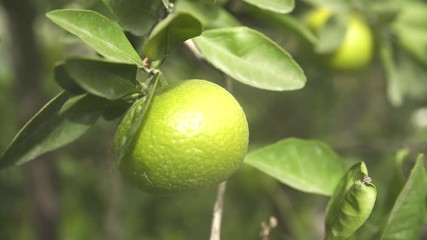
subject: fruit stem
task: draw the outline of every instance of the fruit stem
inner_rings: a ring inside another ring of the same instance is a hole
[[[222,217],[223,209],[224,196],[226,188],[226,181],[223,182],[218,185],[218,189],[217,196],[213,211],[213,218],[212,223],[210,240],[220,240],[221,226]]]

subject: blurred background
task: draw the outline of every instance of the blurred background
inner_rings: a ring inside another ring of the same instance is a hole
[[[285,48],[296,60],[304,70],[308,80],[305,89],[292,92],[271,92],[252,88],[234,81],[233,93],[242,105],[247,115],[250,127],[250,150],[266,145],[287,137],[323,140],[345,159],[366,162],[372,178],[378,189],[380,201],[386,197],[384,193],[390,183],[389,174],[392,170],[396,153],[403,148],[409,149],[409,159],[414,159],[418,153],[427,153],[427,65],[401,50],[398,54],[410,65],[403,87],[410,90],[401,91],[402,101],[397,103],[390,98],[390,83],[378,56],[380,49],[377,45],[374,59],[370,65],[358,72],[342,72],[330,70],[306,54],[307,43],[289,29],[286,23],[263,18],[261,12],[254,12],[242,3],[222,1],[226,7],[236,12],[239,21],[264,33]],[[157,197],[146,194],[123,181],[119,172],[114,170],[113,136],[119,120],[108,122],[102,120],[82,138],[68,146],[43,156],[20,167],[9,168],[0,172],[0,240],[99,239],[165,239],[169,240],[208,239],[217,186],[168,197]],[[93,9],[110,17],[103,3],[97,0],[0,0],[0,153],[4,150],[17,132],[48,100],[60,91],[53,79],[53,65],[67,56],[79,54],[94,54],[80,40],[66,33],[47,20],[44,13],[57,8],[78,8]],[[278,226],[271,231],[270,239],[322,239],[324,214],[328,198],[299,192],[281,184],[251,167],[245,165],[228,182],[224,210],[222,239],[260,239],[261,224],[273,216],[278,220]],[[224,85],[225,76],[204,62],[198,61],[186,47],[182,46],[174,50],[162,67],[168,81],[176,81],[189,78],[202,78]],[[300,18],[312,5],[298,0],[292,17]],[[366,18],[374,29],[374,33],[380,34],[381,22],[368,14]],[[361,231],[372,232],[377,231],[368,223]],[[410,169],[414,161],[408,161],[405,166]],[[376,34],[376,44],[381,44]]]

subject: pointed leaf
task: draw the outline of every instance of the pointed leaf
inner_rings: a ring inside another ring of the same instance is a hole
[[[68,72],[77,84],[91,94],[111,100],[119,99],[127,95],[138,92],[138,85],[136,79],[136,75],[137,69],[136,65],[109,62],[96,59],[82,58],[71,58],[66,60],[66,64],[65,66]]]
[[[390,214],[382,232],[380,239],[385,240],[391,239],[396,240],[419,239],[421,235],[421,231],[424,225],[424,218],[423,214],[426,210],[426,205],[425,203],[427,195],[426,176],[426,171],[424,165],[424,156],[420,155],[417,160],[405,185],[398,197]]]
[[[0,169],[10,166],[22,164],[39,156],[44,153],[48,152],[70,143],[79,137],[91,127],[102,113],[102,109],[105,104],[103,101],[100,102],[91,98],[85,98],[77,102],[66,111],[60,114],[59,112],[64,103],[68,100],[67,94],[61,93],[44,106],[19,132],[15,137],[12,142],[0,158]]]
[[[144,47],[144,54],[149,58],[153,60],[158,60],[162,59],[174,48],[179,44],[183,43],[186,40],[197,36],[201,34],[202,30],[202,26],[199,20],[188,14],[178,12],[170,15],[156,26],[151,33],[151,34]]]
[[[178,12],[187,13],[193,16],[199,20],[203,24],[204,29],[208,29],[230,27],[242,25],[234,17],[223,8],[218,5],[205,4],[192,0],[179,0],[175,5],[175,11]]]
[[[244,27],[232,27],[205,31],[202,35],[194,39],[196,45],[203,55],[211,64],[233,78],[245,84],[262,89],[278,91],[291,90],[295,90],[304,87],[306,78],[302,70],[289,54],[275,43],[262,34],[254,30]]]
[[[137,36],[142,36],[146,34],[150,31],[160,18],[158,9],[162,5],[160,1],[156,0],[103,0],[103,3],[108,7],[110,11],[114,16],[123,28]],[[164,5],[168,7],[169,1],[163,0]]]
[[[290,138],[251,152],[244,158],[246,163],[260,170],[287,185],[301,191],[311,193],[326,195],[331,195],[346,169],[345,163],[324,143],[316,141],[310,141]]]
[[[63,89],[73,94],[80,94],[84,93],[84,91],[71,77],[67,71],[65,67],[65,64],[66,63],[62,62],[54,67],[54,78],[57,84]]]
[[[66,9],[64,10],[55,10],[47,13],[46,16],[55,23],[66,30],[82,39],[86,43],[103,56],[109,59],[119,62],[134,64],[141,66],[143,65],[142,61],[124,34],[121,28],[104,16],[96,12],[88,10],[78,10]]]
[[[242,0],[245,2],[255,6],[262,9],[283,14],[291,12],[294,9],[295,5],[294,0]]]

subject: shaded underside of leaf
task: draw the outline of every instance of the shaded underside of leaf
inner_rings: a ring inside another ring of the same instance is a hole
[[[56,83],[63,89],[73,94],[80,94],[84,93],[84,91],[72,78],[68,72],[63,61],[62,63],[57,64],[54,69],[54,78]]]
[[[96,12],[89,10],[82,10],[67,9],[63,10],[55,10],[47,13],[46,16],[55,23],[64,29],[77,36],[99,53],[108,59],[119,62],[134,64],[141,66],[143,65],[142,60],[132,46],[119,26],[104,16]]]
[[[156,0],[102,0],[112,13],[120,24],[122,26],[128,31],[132,33],[137,36],[142,36],[148,33],[157,22],[160,18],[158,9],[162,5],[160,1]],[[168,1],[164,4],[168,5]]]
[[[299,66],[286,51],[262,34],[254,30],[244,27],[232,27],[205,31],[202,35],[194,39],[196,45],[207,61],[226,74],[243,83],[258,88],[275,91],[294,90],[304,87],[306,78],[302,70]]]
[[[324,195],[331,195],[346,169],[345,163],[324,143],[316,141],[312,141],[290,138],[251,152],[245,157],[245,163],[250,165],[275,178],[283,183],[300,191]]]
[[[170,15],[156,26],[151,33],[151,34],[144,46],[144,54],[149,58],[153,60],[158,60],[162,59],[174,48],[178,45],[189,39],[197,36],[202,33],[202,25],[199,20],[192,16],[186,13],[180,13],[179,12]]]
[[[77,84],[88,92],[94,95],[111,100],[115,100],[138,91],[136,76],[137,69],[136,65],[128,64],[107,62],[100,59],[80,58],[71,58],[66,60],[65,67],[69,74]]]

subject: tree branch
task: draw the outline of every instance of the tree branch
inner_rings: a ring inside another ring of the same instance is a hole
[[[219,183],[216,201],[214,206],[212,223],[210,240],[220,240],[221,226],[222,217],[223,209],[223,204],[226,186],[226,181],[225,181],[220,184]]]

